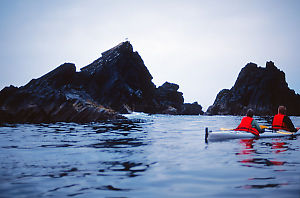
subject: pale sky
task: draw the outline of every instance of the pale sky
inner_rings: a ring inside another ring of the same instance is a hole
[[[198,101],[206,111],[208,106],[212,105],[217,94],[220,90],[225,88],[229,89],[233,86],[239,72],[247,63],[252,62],[264,67],[266,62],[272,60],[278,68],[284,71],[290,88],[300,94],[300,67],[299,63],[300,41],[300,1],[296,0],[169,0],[58,0],[0,0],[0,65],[1,69],[0,78],[0,89],[10,85],[19,86],[26,85],[32,78],[37,78],[54,69],[65,62],[75,63],[78,71],[101,56],[101,52],[108,50],[128,38],[133,46],[134,51],[138,51],[153,77],[153,81],[158,87],[166,81],[178,84],[186,102]]]

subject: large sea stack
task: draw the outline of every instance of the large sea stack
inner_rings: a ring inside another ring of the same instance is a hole
[[[80,72],[76,72],[76,68],[74,64],[70,63],[66,63],[58,67],[40,78],[31,80],[27,85],[18,88],[13,86],[4,88],[0,93],[0,122],[17,122],[21,123],[26,122],[34,123],[45,122],[92,122],[110,119],[118,119],[123,117],[118,113],[127,113],[133,111],[152,113],[185,114],[203,114],[202,108],[198,103],[188,104],[184,104],[183,94],[178,92],[179,86],[173,83],[166,82],[165,84],[157,88],[152,81],[152,77],[139,54],[133,51],[132,45],[128,42],[123,42],[111,49],[102,53],[102,56],[87,66],[82,68]]]
[[[295,91],[290,89],[285,79],[285,73],[277,68],[272,61],[266,63],[266,68],[260,67],[253,63],[248,63],[240,72],[234,86],[230,89],[224,89],[219,92],[215,100],[213,105],[208,108],[206,114],[211,115],[244,115],[249,107],[254,110],[256,115],[274,115],[277,111],[278,105],[283,105],[287,107],[288,113],[290,115],[300,115],[300,95],[295,93]]]

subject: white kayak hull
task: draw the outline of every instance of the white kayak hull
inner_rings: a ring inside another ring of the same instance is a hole
[[[284,131],[272,132],[265,132],[263,133],[258,137],[253,134],[248,132],[238,131],[222,131],[210,132],[206,131],[206,140],[211,141],[220,141],[234,139],[238,139],[257,138],[274,138],[287,137],[300,135],[300,132],[293,133]]]

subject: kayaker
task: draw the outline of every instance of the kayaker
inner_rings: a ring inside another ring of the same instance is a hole
[[[297,132],[300,128],[300,127],[295,128],[291,120],[286,114],[286,107],[284,106],[279,106],[278,109],[278,114],[275,115],[272,122],[272,128],[275,129],[281,129],[292,132]]]
[[[261,129],[259,125],[256,120],[253,119],[254,111],[252,109],[248,109],[246,116],[242,118],[241,122],[237,128],[233,130],[238,131],[244,131],[249,132],[257,136],[259,136],[259,134],[264,132],[264,129]]]

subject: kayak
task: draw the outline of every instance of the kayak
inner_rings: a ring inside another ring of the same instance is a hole
[[[229,130],[225,131],[208,131],[208,128],[206,128],[205,135],[205,140],[213,142],[214,141],[220,141],[234,139],[238,139],[257,138],[273,138],[288,137],[300,135],[300,131],[294,133],[282,130],[278,131],[272,131],[272,130],[264,132],[265,133],[260,134],[260,136],[256,136],[253,134],[248,132],[240,131]]]

